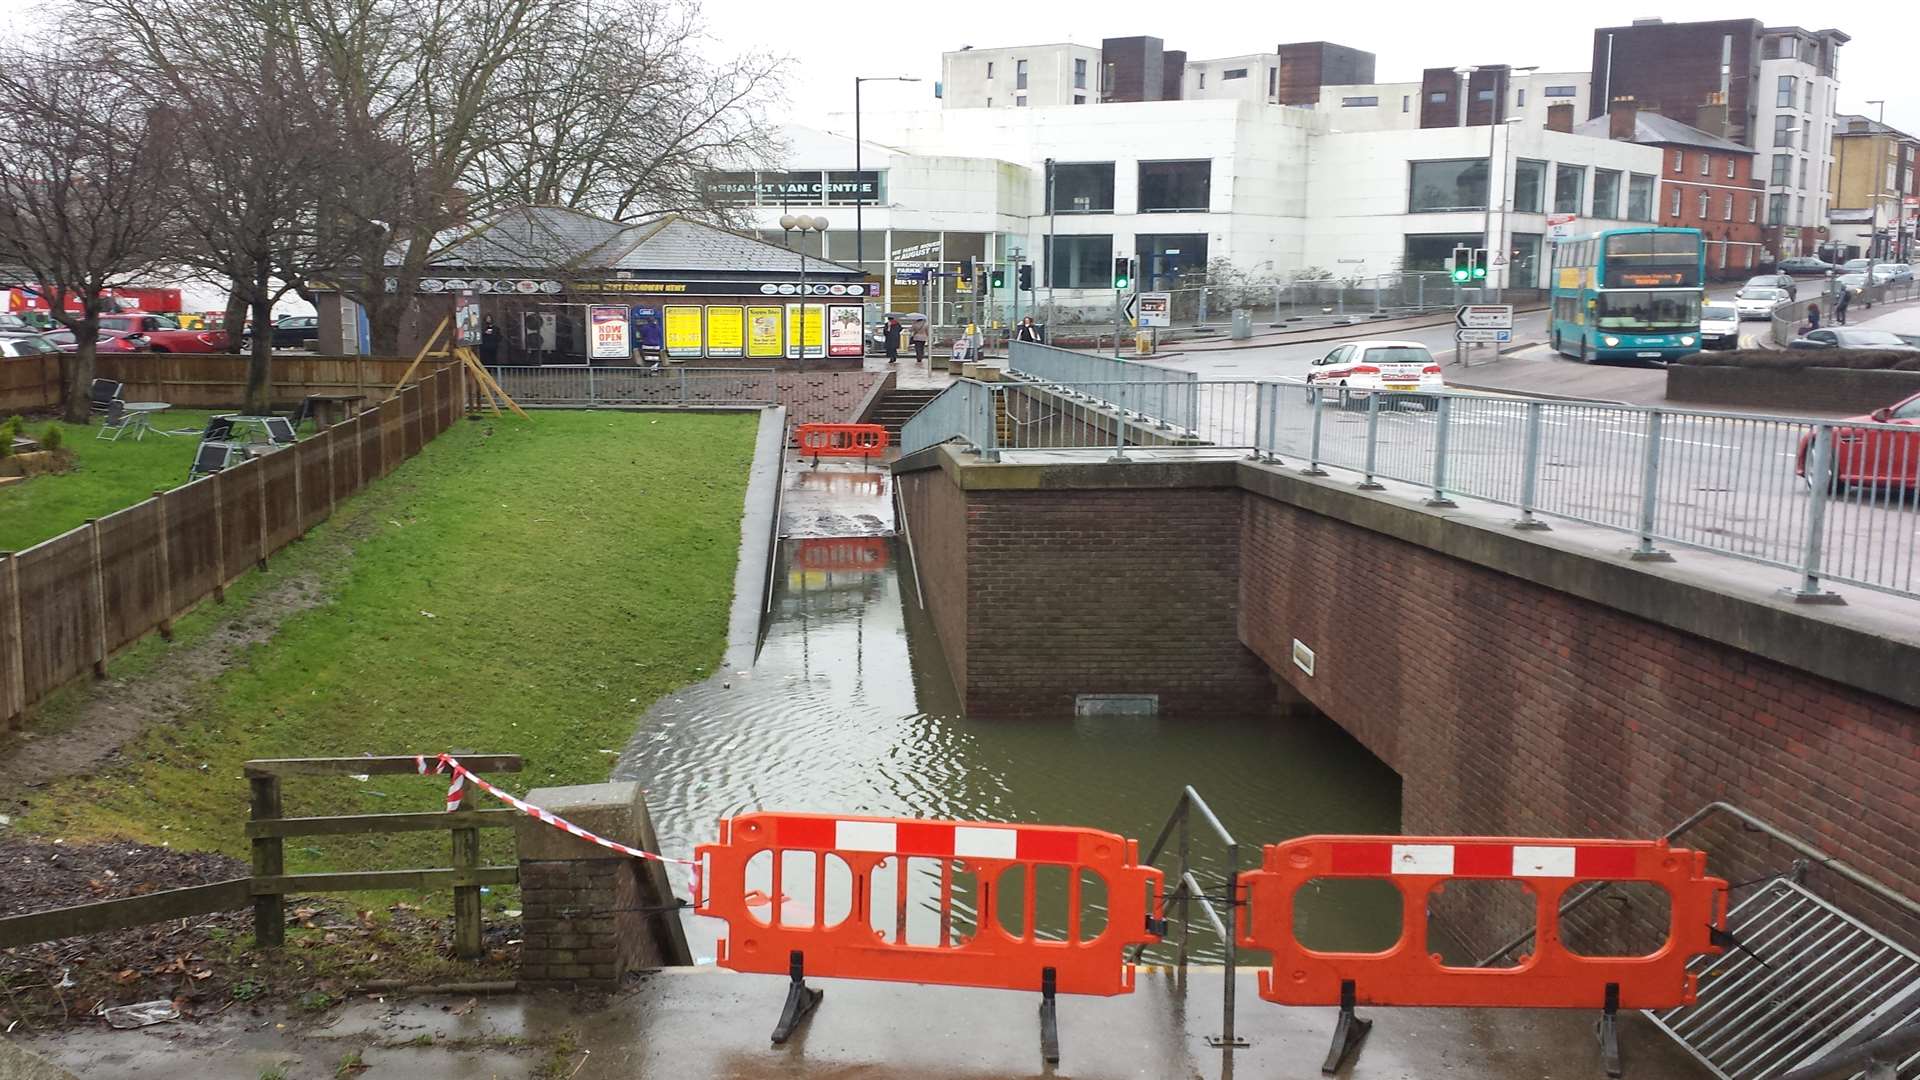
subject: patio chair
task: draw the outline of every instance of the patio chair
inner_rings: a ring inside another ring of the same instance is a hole
[[[96,436],[96,440],[116,441],[127,430],[130,418],[124,407],[125,403],[117,397],[107,402],[102,425]]]
[[[90,390],[91,408],[92,413],[106,414],[109,410],[109,403],[121,398],[123,383],[103,378],[97,378],[92,381]]]
[[[296,427],[293,422],[285,418],[269,416],[261,418],[270,443],[276,446],[293,445],[297,440]]]

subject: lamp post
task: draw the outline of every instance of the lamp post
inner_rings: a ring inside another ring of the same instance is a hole
[[[1494,199],[1494,171],[1493,152],[1495,136],[1500,127],[1521,122],[1525,119],[1521,116],[1495,119],[1505,108],[1505,95],[1511,87],[1511,75],[1522,73],[1530,73],[1538,69],[1538,65],[1507,68],[1507,86],[1499,86],[1497,81],[1494,101],[1490,102],[1488,166],[1489,173],[1486,214],[1483,226],[1483,240],[1488,250],[1489,260],[1500,252],[1502,269],[1506,267],[1508,260],[1504,252],[1504,238],[1509,187],[1507,179],[1506,163],[1511,150],[1511,128],[1508,136],[1497,174],[1499,180],[1501,205],[1501,234],[1498,238],[1492,232],[1492,211]],[[1495,277],[1490,267],[1489,278]]]
[[[922,81],[918,77],[893,76],[889,77],[855,77],[855,106],[854,173],[856,220],[856,262],[864,273],[863,220],[862,214],[864,199],[860,174],[862,169],[861,110],[861,84],[870,81],[916,82]]]
[[[822,237],[823,255],[825,250],[824,236],[829,226],[829,220],[823,216],[795,215],[788,214],[781,217],[779,223],[784,232],[797,231],[803,233],[799,250],[800,260],[800,304],[796,359],[805,359],[807,318],[807,290],[805,266],[805,234],[809,231],[818,232]],[[826,351],[825,330],[823,318],[823,356]]]

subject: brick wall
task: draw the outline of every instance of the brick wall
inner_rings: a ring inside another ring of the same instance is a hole
[[[973,491],[965,493],[967,551],[965,668],[955,670],[969,716],[1068,715],[1078,694],[1158,693],[1163,716],[1223,709],[1240,711],[1273,698],[1262,664],[1239,642],[1234,627],[1238,602],[1240,492],[1230,488],[1178,488],[1165,490]]]
[[[1416,834],[1657,836],[1710,801],[1723,798],[1838,855],[1909,895],[1920,896],[1920,853],[1910,843],[1920,819],[1916,714],[1908,708],[1741,651],[1408,543],[1252,494],[1246,500],[1240,621],[1242,638],[1283,677],[1403,776],[1403,831]],[[1786,867],[1790,857],[1726,829],[1710,848],[1713,871],[1735,880]],[[1526,925],[1524,912],[1483,910],[1435,913],[1483,948],[1492,934]],[[1904,937],[1920,931],[1865,898],[1833,892]],[[1295,637],[1316,650],[1316,674],[1309,678],[1288,659]]]
[[[967,597],[968,575],[965,492],[940,469],[898,475],[894,481],[908,522],[919,586],[926,594],[922,599],[932,618],[955,687],[964,687],[967,682]]]

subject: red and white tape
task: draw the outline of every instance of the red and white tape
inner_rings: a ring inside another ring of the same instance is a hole
[[[494,786],[459,763],[457,759],[445,753],[436,757],[416,756],[417,770],[423,775],[444,772],[452,774],[446,801],[446,811],[452,812],[460,808],[464,798],[463,785],[469,779],[475,786],[517,810],[579,838],[607,849],[632,857],[690,867],[693,873],[693,892],[696,898],[700,895],[699,868],[695,861],[669,857],[635,848],[607,839],[582,828],[542,808],[526,802]]]

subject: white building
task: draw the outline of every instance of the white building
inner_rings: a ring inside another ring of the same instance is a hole
[[[1099,102],[1102,51],[1099,47],[1062,43],[979,49],[971,47],[943,54],[942,67],[943,104],[950,108],[989,108],[1040,107]]]
[[[1335,131],[1415,130],[1421,128],[1421,97],[1423,86],[1420,81],[1321,86],[1318,107]],[[1572,105],[1574,120],[1585,119],[1591,88],[1591,74],[1586,72],[1521,73],[1509,78],[1508,96],[1502,116],[1522,118],[1527,127],[1546,127],[1551,105]]]
[[[1210,60],[1186,60],[1183,64],[1181,97],[1186,100],[1234,100],[1274,104],[1279,104],[1279,75],[1282,59],[1279,53],[1267,52]]]
[[[1798,230],[1813,230],[1827,225],[1829,180],[1833,164],[1833,137],[1837,114],[1837,64],[1840,47],[1851,38],[1839,30],[1808,31],[1797,27],[1767,27],[1762,36],[1753,144],[1760,156],[1757,163],[1767,183],[1768,199],[1765,222],[1781,228],[1780,258],[1815,253],[1803,245]]]

